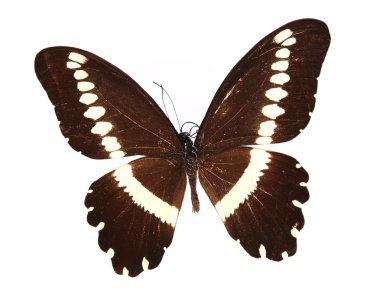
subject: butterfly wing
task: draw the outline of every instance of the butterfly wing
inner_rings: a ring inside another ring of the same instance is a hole
[[[251,256],[260,257],[263,247],[266,251],[266,257],[273,260],[281,260],[284,251],[290,256],[296,252],[296,234],[304,226],[304,219],[299,205],[308,200],[309,196],[306,186],[308,175],[295,159],[289,156],[279,153],[247,147],[241,147],[213,154],[203,155],[200,159],[199,178],[203,187],[218,213],[231,237],[238,241]]]
[[[330,41],[330,36],[326,24],[318,20],[310,19],[303,19],[286,24],[265,37],[246,54],[231,71],[218,89],[202,123],[195,144],[202,151],[212,151],[245,145],[277,143],[287,141],[297,136],[310,120],[310,114],[314,108],[317,81]]]
[[[308,175],[295,159],[283,154],[242,146],[252,144],[267,144],[287,141],[295,137],[307,124],[314,106],[317,81],[330,41],[328,28],[323,22],[311,19],[303,19],[286,24],[273,32],[263,39],[246,54],[231,71],[218,90],[200,127],[196,143],[199,153],[199,178],[202,185],[225,225],[230,235],[241,244],[250,255],[258,257],[264,254],[272,260],[281,260],[284,252],[290,256],[296,252],[296,234],[303,227],[304,219],[299,205],[308,200],[309,195],[306,186]]]
[[[91,185],[86,198],[85,204],[89,210],[88,217],[88,223],[99,228],[99,245],[102,250],[110,254],[115,272],[119,274],[126,273],[133,277],[141,273],[144,268],[152,269],[158,266],[166,249],[171,243],[178,215],[182,202],[186,185],[186,176],[181,163],[172,159],[152,158],[144,157],[123,166],[97,180]]]
[[[79,49],[66,47],[55,47],[42,50],[35,59],[35,69],[37,76],[54,106],[63,134],[74,149],[91,158],[101,159],[122,157],[128,155],[145,155],[150,156],[133,161],[102,177],[91,185],[84,204],[89,208],[88,223],[99,228],[99,244],[102,250],[110,254],[115,272],[119,274],[127,273],[131,276],[136,276],[146,268],[153,269],[159,264],[166,249],[171,243],[178,214],[183,199],[186,183],[186,177],[180,156],[171,154],[182,153],[182,148],[175,129],[161,110],[145,91],[125,73],[96,55]]]
[[[74,149],[91,158],[100,159],[122,157],[128,155],[148,155],[155,156],[170,153],[179,152],[181,148],[176,132],[172,124],[150,96],[133,80],[126,74],[111,64],[99,57],[87,51],[69,47],[51,47],[43,50],[37,54],[35,61],[35,69],[37,76],[55,108],[56,114],[60,123],[60,128],[63,134]]]

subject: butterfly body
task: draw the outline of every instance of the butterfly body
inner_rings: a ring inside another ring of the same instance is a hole
[[[88,212],[88,222],[99,230],[99,247],[110,255],[115,273],[136,276],[144,270],[157,267],[171,242],[188,180],[191,191],[193,210],[198,212],[199,206],[196,185],[198,179],[231,237],[238,242],[253,257],[263,256],[278,261],[295,253],[297,249],[296,235],[305,223],[300,206],[310,198],[307,189],[308,174],[295,159],[287,155],[263,149],[261,145],[289,141],[298,135],[307,125],[314,107],[317,81],[330,41],[329,29],[322,21],[311,19],[302,19],[285,24],[262,39],[237,63],[217,90],[193,143],[190,133],[178,133],[168,118],[149,95],[129,76],[113,65],[92,53],[74,47],[54,47],[45,49],[36,55],[35,68],[37,76],[53,104],[63,134],[74,149],[93,159],[111,159],[134,155],[144,156],[121,166],[98,179],[90,186],[85,201]]]
[[[199,201],[196,189],[196,184],[198,168],[198,164],[197,159],[198,155],[198,151],[190,137],[190,133],[186,132],[180,132],[179,135],[179,139],[181,142],[183,147],[183,151],[184,167],[189,180],[189,184],[191,189],[191,195],[193,210],[193,212],[198,212],[200,207]]]

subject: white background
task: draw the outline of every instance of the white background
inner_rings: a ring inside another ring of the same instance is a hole
[[[1,146],[0,267],[0,299],[303,299],[326,299],[351,297],[351,299],[379,299],[380,238],[379,153],[379,105],[380,55],[378,10],[372,1],[214,1],[119,1],[3,1],[0,5]],[[96,53],[127,72],[160,103],[160,90],[151,81],[162,82],[175,102],[181,122],[190,121],[200,123],[216,89],[234,64],[262,37],[287,22],[304,17],[323,19],[329,26],[333,40],[320,76],[316,108],[309,126],[298,138],[274,148],[298,159],[309,172],[310,201],[304,206],[306,224],[299,237],[297,254],[281,263],[252,258],[228,235],[200,187],[201,211],[197,216],[191,213],[189,194],[186,194],[173,242],[159,267],[133,278],[116,275],[107,256],[97,247],[97,231],[86,223],[86,210],[83,203],[88,186],[100,176],[122,164],[126,160],[96,161],[80,155],[68,146],[59,130],[53,108],[34,74],[33,64],[36,53],[43,48],[55,45],[75,46]]]

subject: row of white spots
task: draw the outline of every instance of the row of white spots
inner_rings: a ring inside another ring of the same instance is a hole
[[[269,152],[259,149],[252,149],[250,152],[250,162],[239,179],[234,186],[215,206],[216,209],[223,222],[238,208],[240,204],[244,203],[247,198],[255,191],[260,178],[263,174],[263,170],[268,169],[268,165],[271,156]]]
[[[141,207],[146,211],[160,219],[161,221],[170,225],[174,228],[178,217],[179,211],[177,207],[170,205],[166,202],[156,196],[142,185],[133,175],[132,168],[129,164],[127,164],[115,170],[114,175],[115,178],[118,183],[119,187],[125,187],[124,191],[128,193],[131,197],[133,202],[137,205]]]
[[[289,46],[290,46],[296,43],[296,39],[292,36],[293,32],[289,29],[285,29],[279,33],[274,38],[274,42],[281,45],[283,47],[275,52],[275,57],[277,59],[271,66],[271,70],[276,71],[269,79],[270,83],[274,84],[279,86],[269,88],[265,93],[265,97],[271,101],[278,102],[288,96],[288,92],[281,87],[290,80],[290,75],[284,72],[289,68],[289,61],[288,59],[291,53],[289,49],[284,46]],[[259,137],[255,140],[257,144],[268,144],[272,142],[272,136],[277,126],[275,122],[277,117],[285,113],[285,111],[277,104],[268,104],[263,107],[262,112],[263,115],[271,120],[262,122],[258,130]]]
[[[264,245],[262,243],[259,248],[259,251],[260,257],[266,257],[266,249]],[[283,259],[285,259],[289,257],[288,253],[287,251],[283,251],[281,254]],[[293,230],[297,231],[297,235],[299,231],[297,229],[293,228]],[[297,236],[292,235],[295,237]]]
[[[259,248],[260,257],[265,257],[266,255],[266,249],[264,245],[262,243]],[[289,256],[287,251],[283,251],[281,254],[281,255],[283,259],[287,259]]]
[[[83,81],[90,76],[86,71],[79,68],[89,60],[84,56],[75,52],[71,52],[68,57],[67,68],[76,70],[73,75],[77,81],[77,89],[82,93],[78,101],[90,107],[84,112],[84,117],[92,119],[95,121],[105,115],[106,109],[102,106],[90,106],[98,100],[98,96],[94,93],[90,92],[95,88],[95,83],[88,81]],[[110,158],[117,158],[125,156],[124,152],[120,150],[121,146],[116,137],[106,135],[111,131],[113,126],[110,122],[98,121],[91,130],[92,133],[102,136],[102,144],[107,152],[109,152]]]
[[[293,227],[290,232],[293,237],[297,238],[299,233],[299,230],[297,228]],[[292,200],[292,203],[295,207],[302,208],[302,203],[297,200]],[[303,187],[306,187],[307,185],[307,183],[305,182],[300,182],[299,185]],[[298,169],[300,169],[302,167],[301,164],[298,163],[294,166]]]

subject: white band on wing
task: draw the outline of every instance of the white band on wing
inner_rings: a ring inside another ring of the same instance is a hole
[[[250,162],[239,179],[234,186],[215,206],[216,209],[223,222],[238,208],[240,204],[244,203],[247,198],[255,191],[260,178],[263,174],[263,170],[268,169],[268,164],[270,161],[270,153],[264,150],[258,149],[252,149],[250,152],[251,158]]]
[[[163,222],[175,227],[179,212],[178,208],[169,204],[156,196],[142,185],[133,175],[132,168],[129,164],[127,164],[115,170],[114,174],[115,178],[119,183],[119,187],[125,187],[124,191],[128,193],[131,197],[133,202],[137,205],[141,207],[146,211],[152,214],[158,218]]]

